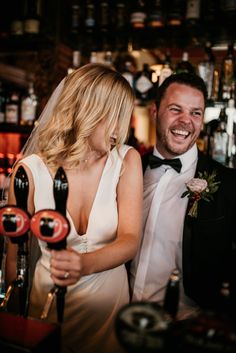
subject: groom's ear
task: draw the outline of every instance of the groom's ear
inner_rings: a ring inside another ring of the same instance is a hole
[[[152,121],[155,122],[157,117],[157,113],[158,113],[157,107],[155,102],[153,102],[149,107],[149,114]]]

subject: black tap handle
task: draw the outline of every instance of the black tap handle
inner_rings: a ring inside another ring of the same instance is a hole
[[[68,181],[65,173],[62,167],[59,167],[55,175],[53,185],[53,191],[55,203],[55,210],[61,212],[65,217],[66,213],[66,205],[68,194]]]
[[[28,177],[23,166],[20,166],[17,171],[14,178],[14,191],[16,199],[16,202],[17,206],[25,210],[26,212],[27,208],[27,204],[29,188],[29,182]]]
[[[68,181],[65,173],[63,168],[59,167],[55,175],[53,185],[53,191],[55,203],[55,209],[59,212],[66,216],[66,206],[68,194]],[[57,300],[56,307],[57,305],[57,314],[58,322],[62,322],[64,314],[65,296],[67,290],[66,287],[62,287],[58,286],[57,285],[58,289],[56,292]],[[62,241],[53,245],[53,248],[59,250],[65,248],[66,248],[66,239],[65,237]],[[51,248],[51,243],[50,246]]]

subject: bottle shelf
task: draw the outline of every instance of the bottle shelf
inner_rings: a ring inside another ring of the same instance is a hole
[[[34,126],[18,125],[3,123],[1,124],[0,125],[0,133],[15,133],[23,135],[29,135],[31,132]]]
[[[53,39],[45,36],[43,35],[33,35],[29,36],[22,35],[18,36],[7,36],[3,38],[0,38],[0,45],[2,54],[0,55],[6,55],[7,52],[11,53],[12,52],[24,51],[25,52],[30,51],[30,52],[34,51],[38,51],[42,49],[49,49],[53,47],[54,43]]]

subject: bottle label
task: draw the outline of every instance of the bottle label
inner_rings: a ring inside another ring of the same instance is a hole
[[[143,75],[136,81],[136,85],[135,86],[138,92],[139,91],[140,93],[144,93],[149,91],[153,86],[152,82],[145,76]]]
[[[11,25],[11,34],[14,35],[22,35],[23,33],[23,22],[19,20],[16,20],[12,22]]]
[[[21,124],[32,125],[35,119],[36,115],[36,105],[31,99],[27,99],[26,97],[26,99],[22,101],[21,110],[21,120],[20,122]]]
[[[200,17],[200,0],[189,0],[187,3],[186,19],[199,19]]]
[[[17,124],[18,122],[18,106],[15,104],[7,104],[6,107],[5,118],[6,116],[6,123],[12,123]]]
[[[129,83],[132,88],[133,88],[133,75],[131,73],[127,72],[123,73],[122,75]]]
[[[39,20],[35,19],[29,19],[25,21],[24,25],[24,29],[25,33],[34,34],[38,34],[39,32],[39,24],[40,26]]]
[[[138,28],[142,28],[144,27],[144,23],[146,18],[146,14],[142,12],[135,12],[131,14],[131,18],[130,21],[133,27]]]

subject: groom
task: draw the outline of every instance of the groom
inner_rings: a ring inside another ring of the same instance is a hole
[[[230,282],[231,295],[235,297],[236,267],[236,170],[227,168],[207,157],[198,151],[196,141],[202,128],[207,94],[205,84],[199,76],[186,73],[181,73],[169,76],[159,88],[155,106],[152,113],[156,120],[156,145],[152,154],[146,155],[143,160],[144,176],[144,193],[143,236],[140,250],[131,266],[131,286],[133,290],[133,300],[148,300],[162,303],[168,279],[172,270],[176,268],[181,272],[181,284],[179,314],[179,318],[185,318],[193,314],[200,308],[215,308],[218,304],[220,288],[223,282]],[[188,184],[191,189],[187,190],[186,185],[192,178],[201,178],[206,179],[194,183],[203,188],[199,193],[194,192],[193,182]],[[206,181],[209,185],[206,190]]]

